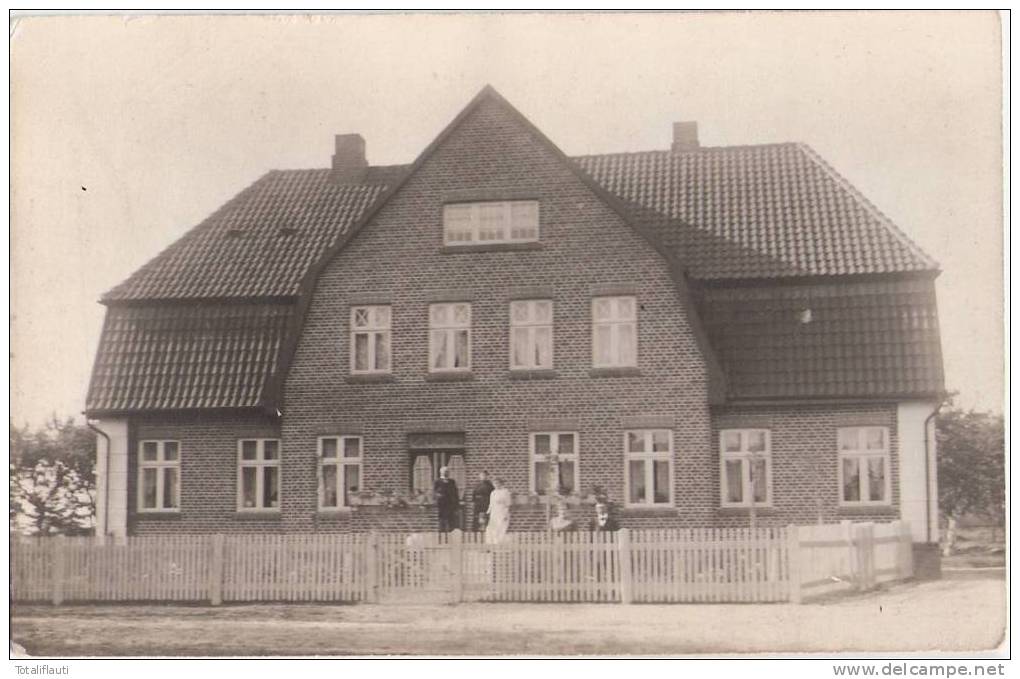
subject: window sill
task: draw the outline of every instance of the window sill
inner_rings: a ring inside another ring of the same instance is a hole
[[[528,242],[506,243],[476,243],[461,245],[444,245],[440,248],[440,252],[444,254],[492,252],[535,251],[544,249],[544,245],[538,241],[530,241]]]
[[[862,505],[858,506],[850,505],[839,505],[838,510],[839,514],[856,515],[886,515],[897,510],[892,504],[876,504],[874,505]]]
[[[627,516],[651,516],[672,515],[677,513],[677,508],[673,505],[662,505],[658,506],[652,505],[626,505],[620,510],[622,515]]]
[[[353,512],[354,507],[348,506],[324,509],[319,509],[316,514],[318,519],[339,519],[349,517]]]
[[[179,510],[171,511],[162,511],[140,510],[135,513],[136,518],[148,520],[178,520],[182,518],[181,512]]]
[[[241,520],[257,520],[278,521],[282,519],[282,513],[278,510],[239,510],[234,513],[234,518]]]
[[[607,367],[603,368],[593,368],[589,370],[589,376],[594,378],[609,377],[636,377],[641,376],[641,370],[637,367]]]
[[[750,507],[744,506],[724,506],[718,508],[717,512],[719,516],[749,516],[751,511]],[[777,515],[778,511],[774,506],[766,505],[762,505],[755,508],[756,515],[767,516]]]
[[[395,376],[391,373],[359,373],[357,374],[348,374],[345,379],[347,383],[356,384],[391,383],[396,381]]]
[[[429,382],[444,382],[469,381],[474,379],[474,373],[471,371],[439,371],[426,373],[425,380]]]
[[[508,379],[513,380],[526,380],[549,379],[553,379],[558,376],[556,370],[551,369],[511,369],[507,375]]]

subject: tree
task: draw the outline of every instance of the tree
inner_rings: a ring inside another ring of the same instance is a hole
[[[54,416],[40,429],[33,431],[27,426],[17,427],[12,423],[10,429],[10,528],[40,535],[57,534],[84,534],[93,528],[95,510],[95,473],[96,447],[95,436],[86,426],[75,423],[71,418],[61,421]]]
[[[985,412],[965,411],[950,404],[941,410],[936,421],[936,432],[938,451],[939,507],[949,522],[945,552],[950,553],[953,547],[956,523],[963,515],[974,515],[992,519],[999,526],[1004,520],[1005,496],[1005,477],[1004,420],[1002,416]]]

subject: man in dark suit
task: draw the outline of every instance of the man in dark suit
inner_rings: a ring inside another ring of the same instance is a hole
[[[440,468],[439,477],[434,483],[433,492],[438,512],[439,532],[448,532],[458,527],[457,522],[457,514],[459,507],[459,492],[455,481],[449,477],[449,468],[444,466]]]
[[[479,480],[472,492],[472,500],[474,513],[472,529],[475,531],[484,530],[487,522],[490,497],[494,489],[493,483],[489,480],[486,470],[479,473]]]

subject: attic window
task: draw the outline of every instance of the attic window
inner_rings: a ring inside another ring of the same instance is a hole
[[[539,211],[538,200],[521,200],[519,201],[492,201],[448,204],[444,206],[443,222],[444,230],[444,244],[449,245],[456,245],[533,242],[539,239]]]

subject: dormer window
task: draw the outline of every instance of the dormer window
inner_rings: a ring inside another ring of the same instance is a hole
[[[473,245],[477,244],[533,242],[539,239],[538,201],[531,200],[521,201],[494,201],[446,204],[443,209],[444,245]]]

